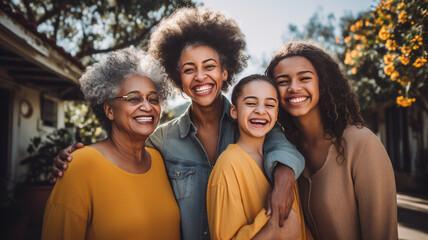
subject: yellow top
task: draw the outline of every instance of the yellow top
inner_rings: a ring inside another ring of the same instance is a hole
[[[250,239],[256,235],[266,223],[269,219],[264,208],[268,194],[271,190],[270,185],[260,168],[251,157],[251,156],[236,144],[231,144],[219,157],[209,179],[207,193],[207,210],[210,232],[212,240],[221,239]],[[295,201],[292,207],[297,213],[301,227],[300,232],[300,239],[312,239],[307,237],[307,232],[303,217],[298,193],[297,184],[295,184],[294,189]]]
[[[180,212],[172,191],[166,172],[162,157],[157,150],[148,148],[152,161],[150,170],[143,174],[132,174],[121,169],[105,158],[100,152],[90,147],[85,147],[72,153],[73,159],[64,177],[57,182],[47,202],[42,233],[42,239],[144,239],[180,239]]]

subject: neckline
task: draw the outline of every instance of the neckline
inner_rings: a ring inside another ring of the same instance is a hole
[[[324,162],[320,169],[319,169],[314,173],[312,175],[310,174],[308,169],[305,167],[302,173],[302,174],[305,178],[310,180],[320,174],[320,173],[326,166],[329,161],[330,152],[332,149],[334,145],[335,144],[331,144],[328,149],[328,151]]]
[[[115,170],[123,173],[124,174],[135,177],[149,175],[149,173],[151,173],[155,163],[154,162],[152,155],[150,152],[150,148],[145,147],[150,157],[151,161],[151,165],[149,169],[146,172],[142,173],[132,173],[125,170],[113,163],[109,160],[98,150],[90,146],[85,146],[89,148],[90,148],[94,151],[101,157],[100,159],[105,162],[107,162],[108,166],[110,166],[110,168],[114,168]]]
[[[257,168],[260,175],[263,176],[263,180],[264,179],[266,184],[270,186],[270,184],[267,178],[267,177],[260,168],[252,157],[244,150],[237,144],[230,144],[233,146],[238,147],[236,148],[240,151],[250,159],[251,159],[250,164],[253,165],[253,168]]]

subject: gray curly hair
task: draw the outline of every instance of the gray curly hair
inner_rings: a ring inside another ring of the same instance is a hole
[[[88,67],[80,79],[81,89],[85,98],[90,104],[92,110],[98,119],[102,128],[106,130],[110,135],[111,129],[111,122],[104,113],[103,103],[108,102],[117,95],[121,83],[127,78],[133,75],[138,75],[150,78],[153,82],[158,92],[161,102],[165,100],[171,92],[171,88],[168,83],[167,76],[163,67],[153,57],[142,50],[139,50],[133,47],[130,47],[115,51],[110,54],[99,62]]]

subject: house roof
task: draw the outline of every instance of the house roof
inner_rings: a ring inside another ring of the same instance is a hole
[[[0,0],[0,86],[8,85],[13,86],[25,85],[29,87],[35,88],[47,94],[63,99],[83,99],[82,95],[79,89],[79,79],[85,67],[78,59],[57,45],[55,39],[49,38],[45,34],[38,31],[36,24],[27,20],[21,12],[14,10],[7,4]]]

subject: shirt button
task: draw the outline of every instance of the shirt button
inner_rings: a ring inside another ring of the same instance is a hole
[[[182,173],[178,171],[177,173],[176,171],[176,175],[178,178],[181,174]]]
[[[204,235],[207,235],[208,234],[207,230],[205,233],[204,231]]]

